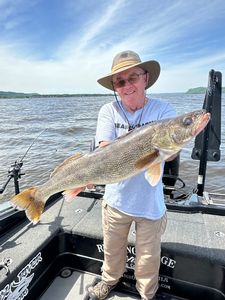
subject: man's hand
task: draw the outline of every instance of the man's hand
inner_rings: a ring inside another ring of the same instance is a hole
[[[103,147],[109,144],[111,142],[107,141],[102,141],[99,143],[99,147]]]
[[[180,154],[180,150],[178,153],[174,154],[168,158],[167,157],[166,162],[168,162],[173,160]]]

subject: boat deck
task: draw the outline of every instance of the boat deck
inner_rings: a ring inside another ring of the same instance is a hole
[[[0,270],[0,295],[9,294],[3,300],[14,299],[18,294],[18,290],[26,294],[26,299],[56,300],[71,299],[75,300],[84,299],[86,291],[86,286],[92,282],[95,276],[100,276],[103,259],[103,251],[101,213],[101,200],[90,198],[78,197],[71,203],[65,203],[62,198],[46,209],[38,225],[33,225],[26,221],[14,230],[0,238],[0,260],[10,257],[9,274],[5,274],[4,269]],[[172,211],[168,211],[168,221],[167,228],[162,240],[162,248],[158,295],[156,299],[196,299],[225,300],[225,216],[202,213],[196,213]],[[124,281],[131,282],[131,293],[123,287],[112,293],[109,299],[139,299],[133,288],[135,284],[133,270],[135,255],[135,231],[133,225],[128,238],[128,260],[127,271],[124,276]],[[64,269],[72,270],[72,276],[63,279],[61,275]]]
[[[83,300],[87,293],[87,287],[92,284],[95,278],[95,275],[86,273],[79,272],[75,270],[69,278],[64,278],[57,276],[50,287],[40,299],[41,300],[54,300],[58,299],[71,300]],[[120,299],[124,300],[133,299],[140,299],[140,297],[130,295],[128,296],[124,293],[119,292],[115,291],[112,291],[107,299],[113,299],[117,300]]]
[[[82,300],[89,300],[87,292],[87,288],[93,283],[96,278],[97,277],[93,274],[76,271],[74,271],[68,278],[64,278],[58,275],[54,280],[51,285],[43,295],[38,299],[41,300]],[[136,295],[128,294],[124,292],[120,292],[116,290],[112,290],[106,300],[125,300],[140,299],[140,297]],[[156,300],[185,300],[185,298],[176,297],[165,293],[161,293],[156,295]]]

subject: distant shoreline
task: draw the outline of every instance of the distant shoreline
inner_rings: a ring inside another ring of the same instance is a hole
[[[30,93],[26,93],[8,92],[4,92],[0,91],[0,98],[38,98],[43,98],[60,97],[84,97],[109,96],[113,96],[113,94],[75,94],[46,94]]]
[[[192,88],[187,91],[186,94],[205,94],[207,89],[206,87],[195,87],[197,88]],[[225,87],[222,88],[222,93],[225,93]]]
[[[0,91],[0,98],[6,99],[9,98],[42,98],[61,97],[90,97],[109,96],[113,96],[113,94],[100,94],[96,93],[90,94],[47,94],[31,93],[11,92]],[[197,88],[192,88],[185,92],[182,93],[184,94],[205,94],[206,92],[207,87],[195,87]],[[225,87],[222,88],[222,93],[225,93]],[[183,92],[179,92],[179,94],[181,93]],[[156,94],[158,93],[154,93],[152,94]],[[174,94],[176,93],[175,91]]]

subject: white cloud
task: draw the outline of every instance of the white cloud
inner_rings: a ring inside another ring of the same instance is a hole
[[[208,75],[210,70],[213,69],[220,72],[225,73],[225,51],[222,52],[214,53],[214,55],[204,57],[194,60],[190,61],[186,64],[184,63],[167,68],[162,68],[162,72],[158,81],[152,90],[156,89],[156,91],[161,92],[184,92],[191,88],[202,86],[207,86],[208,82]]]
[[[96,10],[86,22],[86,27],[78,28],[61,42],[52,55],[53,58],[44,60],[36,59],[37,55],[27,51],[23,51],[22,40],[5,41],[0,39],[0,90],[6,90],[26,92],[53,93],[92,93],[99,92],[106,93],[107,91],[96,83],[97,79],[110,71],[112,59],[117,52],[127,49],[131,49],[138,52],[143,60],[152,58],[157,59],[161,62],[162,68],[161,76],[151,90],[155,92],[166,92],[185,91],[191,87],[206,85],[207,72],[212,68],[224,71],[225,48],[219,43],[217,53],[209,54],[208,41],[204,44],[204,34],[208,34],[211,24],[215,17],[222,18],[224,11],[225,5],[219,0],[205,2],[200,0],[196,2],[172,1],[159,2],[151,1],[144,1],[141,6],[135,7],[134,2],[125,0],[118,0],[111,4],[104,3],[100,11]],[[5,21],[1,16],[0,20],[9,30],[17,26],[17,22],[24,21],[19,19]],[[14,13],[16,6],[20,1],[11,1],[7,15]],[[7,4],[7,1],[0,0],[0,8]],[[24,53],[30,53],[28,58]],[[48,41],[51,43],[51,36]]]

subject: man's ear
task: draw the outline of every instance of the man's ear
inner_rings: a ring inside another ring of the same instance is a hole
[[[149,73],[147,71],[146,76],[146,87],[147,87],[149,80]]]

